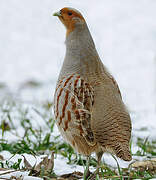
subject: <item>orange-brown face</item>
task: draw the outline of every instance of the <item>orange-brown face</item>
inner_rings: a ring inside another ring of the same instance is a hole
[[[74,30],[75,26],[75,25],[78,21],[82,23],[86,21],[84,20],[83,16],[76,10],[71,8],[64,7],[66,8],[61,9],[59,12],[55,13],[54,12],[54,16],[58,16],[61,21],[65,26],[67,30],[67,35]]]

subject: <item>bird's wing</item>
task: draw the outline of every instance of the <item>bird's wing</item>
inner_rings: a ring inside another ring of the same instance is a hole
[[[93,133],[91,129],[91,113],[94,100],[94,91],[92,87],[81,77],[79,75],[73,74],[75,75],[70,75],[63,79],[62,79],[58,82],[55,94],[55,103],[56,105],[54,109],[55,109],[55,115],[56,119],[62,119],[58,121],[58,124],[63,127],[62,128],[65,132],[67,129],[67,127],[70,127],[68,131],[73,131],[70,133],[78,135],[83,136],[88,144],[93,146],[95,143]],[[63,119],[60,111],[62,108],[62,112],[64,112],[63,105],[63,103],[61,103],[61,99],[66,99],[66,111],[68,108],[68,114],[70,111],[70,120],[71,118],[70,122],[64,113]],[[57,117],[60,116],[60,118]]]
[[[120,96],[116,90],[116,86],[114,90],[114,88],[112,82],[108,83],[108,80],[106,85],[103,81],[102,83],[94,87],[94,103],[92,111],[92,115],[91,126],[96,141],[100,144],[103,149],[109,149],[114,152],[119,157],[125,160],[130,160],[131,156],[129,150],[129,143],[131,135],[131,124],[130,117]]]
[[[103,64],[101,65],[103,69],[104,77],[107,78],[107,79],[109,83],[109,84],[112,88],[113,89],[115,90],[117,95],[119,95],[122,100],[122,98],[121,93],[118,85],[115,79],[114,78],[105,66]]]
[[[108,74],[108,77],[113,84],[116,89],[117,92],[121,98],[122,99],[121,93],[118,85],[116,81],[111,74]]]

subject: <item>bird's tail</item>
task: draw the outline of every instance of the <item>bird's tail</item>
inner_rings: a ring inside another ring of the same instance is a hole
[[[127,143],[118,143],[113,147],[115,148],[113,148],[116,155],[118,157],[126,161],[131,161],[132,159],[132,158],[129,148],[129,144]]]

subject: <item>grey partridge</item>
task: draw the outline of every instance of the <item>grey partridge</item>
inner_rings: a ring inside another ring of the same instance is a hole
[[[75,9],[66,7],[53,15],[58,16],[61,21],[65,26],[67,30],[66,33],[66,53],[62,68],[58,78],[54,99],[54,112],[57,126],[62,136],[78,153],[89,156],[94,152],[97,154],[99,164],[104,152],[109,152],[126,161],[130,161],[132,158],[129,149],[129,144],[131,136],[131,120],[128,112],[123,102],[119,88],[115,80],[103,64],[98,54],[94,43],[85,20],[81,13]]]

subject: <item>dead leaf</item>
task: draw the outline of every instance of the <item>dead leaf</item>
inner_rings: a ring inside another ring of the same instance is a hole
[[[48,159],[47,171],[51,172],[53,170],[54,166],[54,152],[51,153],[51,157],[52,158]]]
[[[24,163],[25,167],[27,170],[31,170],[32,168],[32,167],[28,161],[26,159],[24,155],[22,155],[24,159]]]
[[[73,173],[65,174],[60,177],[62,178],[70,180],[74,180],[81,179],[83,177],[83,173],[74,171]]]
[[[51,153],[51,157],[52,158],[48,159],[48,156],[43,157],[41,162],[36,165],[36,162],[33,167],[32,165],[31,167],[31,165],[27,160],[24,155],[22,155],[24,159],[24,161],[25,169],[30,170],[29,175],[36,176],[41,176],[39,175],[43,176],[51,174],[53,170],[54,164],[54,152]]]
[[[43,160],[33,169],[39,172],[42,170],[40,169],[44,169],[45,173],[46,174],[50,172],[52,172],[54,165],[54,152],[52,152],[50,160],[49,158],[48,160],[48,156],[44,157]]]
[[[23,179],[22,175],[21,177],[12,176],[11,175],[10,180],[23,180]]]
[[[9,169],[4,168],[0,168],[0,171],[8,171]]]
[[[4,120],[3,120],[1,124],[0,125],[0,129],[1,127],[2,131],[9,131],[11,129],[9,123]]]
[[[151,171],[156,172],[156,158],[151,158],[153,159],[141,161],[137,161],[131,164],[130,167],[135,168],[133,169],[138,169],[142,171],[142,170],[145,171],[143,170],[147,170]]]
[[[39,172],[40,171],[42,171],[40,170],[44,168],[45,170],[48,163],[48,156],[47,156],[45,157],[44,157],[42,161],[33,169]]]
[[[3,161],[4,159],[4,158],[1,154],[0,156],[0,160]]]

